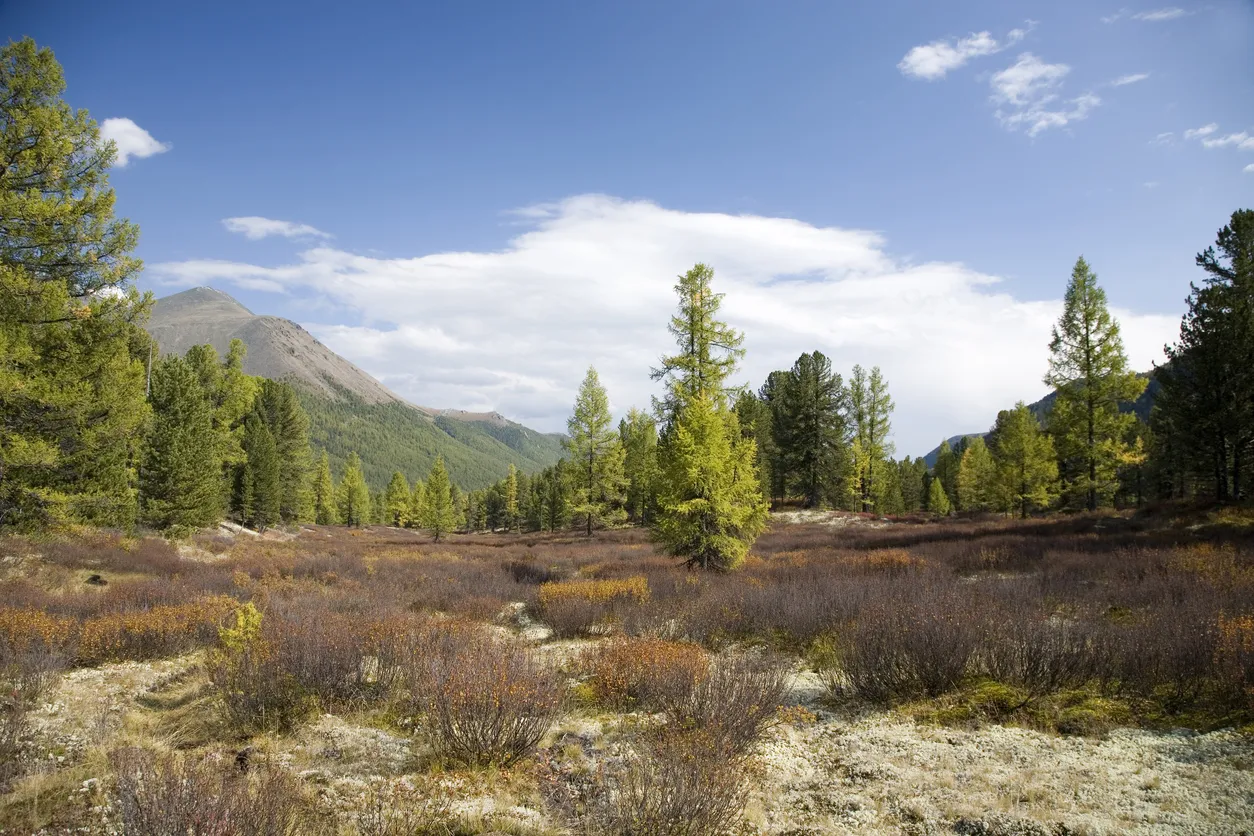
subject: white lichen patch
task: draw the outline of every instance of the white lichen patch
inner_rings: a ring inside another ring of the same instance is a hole
[[[977,833],[1198,834],[1236,832],[1254,827],[1254,744],[1233,732],[1198,734],[1120,730],[1103,739],[1055,736],[1022,729],[993,726],[974,731],[924,727],[888,713],[848,723],[827,714],[813,724],[783,726],[770,734],[761,754],[765,777],[750,806],[749,817],[766,833]]]

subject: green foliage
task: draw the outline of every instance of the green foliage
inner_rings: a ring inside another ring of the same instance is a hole
[[[956,501],[958,493],[958,480],[960,461],[960,454],[956,454],[947,440],[943,440],[939,448],[932,470],[933,480],[939,482],[951,505]],[[931,508],[930,492],[928,504]]]
[[[983,438],[977,436],[970,440],[959,461],[957,483],[958,509],[964,511],[988,511],[997,507],[999,498],[996,464]]]
[[[505,519],[505,527],[511,531],[516,531],[519,527],[520,521],[518,497],[519,489],[517,468],[511,463],[502,489],[503,505],[503,511]],[[454,499],[453,504],[454,509],[459,508],[459,503]]]
[[[803,498],[806,507],[818,507],[826,501],[839,506],[848,491],[852,465],[847,414],[850,403],[840,375],[832,373],[831,361],[819,351],[801,355],[789,371],[774,377],[771,387],[773,440],[780,455],[780,463],[786,472],[785,484]]]
[[[624,507],[627,481],[624,475],[625,451],[618,433],[614,431],[606,393],[594,368],[589,368],[576,400],[573,414],[567,425],[570,438],[567,444],[573,492],[572,512],[590,537],[594,528],[619,524],[627,519]]]
[[[1194,481],[1222,502],[1248,494],[1246,473],[1254,448],[1254,210],[1236,210],[1217,235],[1215,245],[1195,257],[1206,275],[1202,286],[1192,285],[1177,344],[1167,347],[1168,364],[1156,370],[1161,387],[1153,420],[1156,433],[1155,464],[1166,495],[1183,495]]]
[[[431,533],[436,542],[455,529],[457,521],[457,511],[453,506],[450,483],[442,457],[437,457],[433,465],[425,484],[425,499],[422,510],[422,527]]]
[[[922,510],[926,501],[926,482],[928,474],[926,463],[922,457],[917,457],[912,461],[907,457],[897,463],[899,485],[902,502],[902,510],[907,513]]]
[[[213,430],[213,406],[192,365],[185,358],[170,356],[159,360],[153,365],[150,397],[153,418],[140,474],[140,490],[143,518],[150,525],[159,528],[207,526],[217,522],[223,514],[223,478],[220,443]]]
[[[50,51],[27,38],[0,48],[0,253],[0,462],[0,526],[38,528],[70,521],[130,527],[136,515],[135,466],[147,411],[144,399],[144,364],[151,344],[140,327],[152,301],[127,287],[142,265],[131,255],[139,232],[133,224],[114,217],[114,191],[108,186],[108,170],[114,159],[114,146],[100,142],[98,128],[85,111],[72,111],[60,97],[65,87],[61,69]]]
[[[932,478],[930,482],[927,495],[927,505],[926,510],[941,516],[948,516],[952,511],[952,506],[939,478]]]
[[[293,388],[287,383],[270,380],[262,380],[256,399],[258,409],[273,438],[279,462],[280,508],[281,519],[290,523],[313,519],[312,454],[309,442],[308,419]],[[228,378],[232,361],[228,357]]]
[[[330,468],[328,453],[324,450],[321,455],[314,474],[312,488],[315,522],[320,525],[335,524],[338,520],[338,509],[336,503],[335,490]]]
[[[714,271],[699,263],[676,286],[680,309],[669,325],[680,352],[664,360],[652,376],[666,381],[667,395],[658,402],[665,428],[659,446],[659,512],[653,526],[654,537],[671,554],[685,558],[688,565],[729,571],[741,563],[755,538],[766,528],[768,508],[757,479],[757,451],[753,439],[742,433],[735,412],[730,408],[725,380],[735,370],[743,337],[716,317],[722,296],[709,288]]]
[[[997,485],[997,505],[1001,510],[1018,511],[1024,519],[1032,509],[1046,508],[1057,496],[1057,461],[1051,439],[1041,431],[1038,421],[1023,402],[1019,402],[1014,409],[1001,411],[989,436],[988,445],[995,461]]]
[[[778,453],[774,439],[774,421],[771,407],[767,402],[750,390],[746,389],[738,394],[734,406],[743,436],[754,439],[757,452],[758,482],[765,498],[769,500],[773,499],[771,488],[775,481]]]
[[[411,489],[403,473],[395,471],[386,489],[383,500],[384,516],[387,525],[402,527],[408,524],[412,498]]]
[[[657,446],[658,440],[656,420],[643,411],[633,408],[619,424],[619,438],[624,451],[624,475],[627,481],[625,510],[629,519],[634,523],[644,525],[651,523],[656,514],[656,498],[658,474]]]
[[[371,511],[371,500],[369,490],[363,474],[360,460],[355,452],[350,452],[346,464],[344,474],[337,488],[337,513],[340,523],[358,528],[368,523]]]
[[[1136,416],[1120,412],[1120,403],[1137,399],[1147,383],[1129,370],[1117,322],[1108,311],[1106,295],[1083,257],[1077,259],[1065,296],[1063,313],[1053,332],[1049,370],[1044,379],[1046,384],[1055,388],[1057,396],[1048,421],[1060,460],[1065,490],[1071,501],[1092,510],[1114,495],[1118,463],[1125,450],[1125,438]]]
[[[856,488],[863,511],[873,510],[879,495],[878,486],[884,475],[886,466],[893,452],[893,445],[887,440],[891,429],[890,417],[895,407],[878,366],[872,368],[869,374],[859,365],[855,365],[850,379],[848,398],[854,433],[852,454]]]
[[[254,409],[245,420],[242,446],[245,459],[238,469],[237,474],[234,505],[243,523],[261,532],[279,521],[282,501],[281,468],[277,445],[259,409]]]

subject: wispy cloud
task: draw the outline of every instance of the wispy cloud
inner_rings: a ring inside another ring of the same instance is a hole
[[[125,168],[132,158],[144,158],[169,151],[172,145],[157,140],[147,131],[128,118],[109,118],[102,121],[99,127],[101,141],[114,141],[116,148],[116,166]]]
[[[289,238],[312,237],[329,238],[334,237],[310,225],[255,216],[224,218],[221,223],[229,231],[242,234],[250,240],[259,240],[267,237],[278,236]]]
[[[1211,123],[1199,128],[1186,130],[1184,134],[1185,139],[1191,139],[1205,137],[1215,133],[1219,127],[1217,123]]]
[[[1113,14],[1099,18],[1103,23],[1110,24],[1126,19],[1144,22],[1164,22],[1186,16],[1190,13],[1180,7],[1168,7],[1159,9],[1134,13],[1125,7]]]
[[[1158,134],[1155,138],[1149,141],[1149,144],[1153,146],[1170,146],[1174,144],[1174,132],[1164,132]]]
[[[1206,138],[1202,139],[1202,146],[1208,149],[1230,147],[1236,147],[1242,150],[1254,150],[1254,137],[1243,131],[1238,133],[1233,133],[1220,137]]]
[[[1254,163],[1250,163],[1252,164],[1246,165],[1243,170],[1245,172],[1243,173],[1254,174]]]
[[[995,54],[1022,40],[1028,34],[1026,29],[1014,29],[1009,32],[1003,41],[998,41],[987,31],[981,31],[960,39],[943,39],[913,47],[896,66],[905,76],[932,81],[943,78],[949,71],[959,68],[974,58]]]
[[[1008,130],[1025,130],[1030,137],[1050,128],[1065,127],[1069,122],[1085,119],[1092,110],[1101,104],[1100,98],[1093,93],[1086,93],[1072,99],[1062,100],[1059,92],[1064,78],[1072,71],[1068,64],[1047,64],[1031,53],[1022,53],[1014,64],[994,74],[990,80],[993,91],[992,100],[998,105],[996,116]]]
[[[1150,73],[1136,73],[1124,75],[1110,82],[1111,86],[1116,87],[1124,86],[1137,83],[1146,80],[1150,77]]]
[[[842,372],[857,364],[882,366],[897,403],[893,430],[901,452],[923,453],[942,435],[986,428],[999,408],[1045,394],[1038,377],[1046,365],[1049,330],[1061,310],[1061,301],[1017,300],[993,277],[957,263],[913,261],[895,256],[880,233],[816,225],[790,218],[677,211],[649,202],[582,194],[517,215],[533,220],[504,246],[468,252],[432,252],[404,258],[374,257],[317,245],[278,265],[202,260],[149,265],[152,276],[179,285],[218,283],[281,290],[297,298],[315,297],[361,318],[354,325],[303,323],[314,335],[414,403],[499,412],[543,429],[562,429],[588,363],[596,364],[618,414],[657,393],[646,372],[670,346],[665,324],[674,307],[673,278],[699,260],[713,265],[727,320],[745,333],[748,353],[736,382],[759,384],[772,369],[788,368],[802,351],[822,350]],[[1178,330],[1178,317],[1120,313],[1123,334],[1134,368],[1147,368]]]

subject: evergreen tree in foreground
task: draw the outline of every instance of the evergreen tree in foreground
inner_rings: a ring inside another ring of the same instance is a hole
[[[934,477],[930,482],[927,497],[927,510],[940,516],[948,516],[952,510],[952,506],[940,480]]]
[[[442,456],[437,456],[425,485],[425,498],[423,508],[422,527],[431,533],[435,541],[439,542],[443,536],[455,529],[457,514],[452,502],[451,487]]]
[[[334,485],[330,469],[328,453],[324,449],[316,467],[312,487],[315,522],[320,525],[328,525],[335,524],[338,520],[338,512],[336,502]]]
[[[1031,510],[1047,508],[1057,495],[1056,485],[1058,476],[1057,461],[1052,441],[1041,429],[1037,419],[1023,402],[1019,402],[1014,409],[1001,411],[989,436],[988,445],[992,453],[996,467],[999,508],[1013,512],[1017,510],[1022,518],[1026,518]]]
[[[288,383],[264,379],[257,397],[260,412],[273,438],[278,453],[280,472],[280,518],[289,523],[311,519],[313,515],[312,468],[312,455],[309,443],[309,420],[294,389]]]
[[[613,428],[606,392],[594,368],[590,366],[576,398],[573,414],[567,423],[570,473],[574,489],[572,512],[589,537],[595,527],[604,527],[622,523],[627,517],[623,508],[627,483],[624,473],[624,450],[619,435]]]
[[[855,365],[851,375],[848,398],[854,427],[853,457],[856,482],[863,512],[874,509],[881,494],[878,485],[887,462],[895,451],[888,439],[891,429],[890,417],[895,407],[878,366],[873,367],[868,374],[860,365]]]
[[[1057,396],[1049,417],[1049,429],[1064,467],[1065,488],[1074,501],[1093,511],[1113,494],[1117,486],[1116,473],[1129,429],[1137,416],[1120,412],[1119,403],[1137,399],[1147,383],[1129,371],[1117,322],[1108,311],[1106,295],[1083,257],[1077,260],[1065,296],[1063,313],[1052,334],[1050,364],[1043,382],[1055,388]]]
[[[282,498],[279,455],[275,440],[258,409],[254,409],[245,420],[242,444],[245,460],[237,469],[235,496],[235,504],[243,523],[259,531],[263,531],[279,521]]]
[[[775,378],[776,417],[775,434],[781,455],[795,489],[802,497],[806,508],[816,508],[828,500],[834,505],[842,504],[851,467],[847,420],[848,401],[840,375],[833,373],[830,360],[819,351],[800,356],[789,371]]]
[[[688,566],[725,570],[735,569],[743,560],[755,538],[765,529],[768,509],[758,482],[756,444],[741,432],[736,414],[729,406],[726,380],[743,354],[741,335],[716,318],[722,296],[710,289],[714,271],[700,263],[681,278],[675,288],[680,305],[668,328],[678,343],[678,353],[664,358],[653,376],[666,382],[667,393],[659,403],[664,428],[659,445],[659,513],[652,530],[656,539],[669,553],[684,558]]]
[[[997,505],[996,465],[983,438],[976,436],[971,438],[959,461],[957,482],[958,508],[962,511],[986,511],[994,509]]]
[[[411,489],[404,475],[399,471],[395,471],[385,491],[383,501],[385,515],[385,524],[392,526],[402,527],[406,525],[409,519],[409,511],[412,499]]]
[[[345,471],[337,490],[337,514],[340,522],[351,527],[360,527],[369,523],[371,511],[371,498],[363,473],[360,460],[356,452],[351,452],[346,462]]]
[[[656,511],[656,496],[658,473],[657,446],[658,440],[656,421],[646,413],[634,408],[619,423],[619,434],[624,453],[624,474],[627,480],[626,501],[626,511],[629,519],[636,524],[647,525],[653,521]]]
[[[153,366],[150,396],[153,418],[140,474],[141,511],[144,521],[156,528],[198,528],[214,524],[221,519],[223,510],[221,452],[213,431],[212,405],[191,365],[183,358],[172,356],[157,361]]]

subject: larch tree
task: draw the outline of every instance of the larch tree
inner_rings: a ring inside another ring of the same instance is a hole
[[[665,382],[666,392],[657,403],[663,425],[659,448],[659,512],[652,528],[656,540],[671,554],[684,558],[686,565],[719,570],[733,570],[743,561],[753,541],[765,528],[769,508],[758,483],[756,443],[742,433],[728,396],[737,391],[726,384],[743,354],[742,335],[716,317],[723,296],[712,291],[713,270],[700,263],[681,278],[675,288],[680,304],[668,327],[678,346],[677,354],[664,357],[652,376]]]
[[[627,482],[624,472],[625,451],[619,435],[613,427],[606,391],[600,382],[595,368],[589,367],[576,399],[572,416],[567,422],[569,459],[573,490],[571,511],[589,537],[595,528],[619,524],[626,520],[625,506]]]
[[[958,463],[957,490],[958,501],[957,506],[961,511],[989,511],[997,506],[996,464],[983,438],[976,436],[970,439]]]
[[[506,529],[512,532],[518,530],[520,525],[518,472],[515,464],[509,463],[503,491],[505,525]],[[455,498],[454,507],[459,508],[460,504]]]
[[[258,531],[262,531],[279,522],[282,502],[281,469],[278,449],[273,436],[259,409],[253,409],[245,420],[242,441],[244,461],[238,466],[235,491],[235,504],[242,522]]]
[[[927,510],[940,516],[949,516],[952,511],[952,506],[940,480],[934,477],[930,482],[927,495]]]
[[[413,528],[420,528],[423,524],[426,502],[426,486],[421,478],[417,478],[412,485],[408,509],[408,521],[407,526]]]
[[[337,515],[341,523],[353,527],[361,527],[369,522],[371,511],[371,499],[359,456],[355,451],[350,453],[346,461],[344,474],[337,489]]]
[[[386,524],[392,526],[401,527],[405,526],[408,520],[412,494],[411,489],[403,473],[395,470],[386,488],[383,500]]]
[[[140,296],[131,283],[142,265],[133,255],[138,227],[114,216],[115,194],[107,178],[117,153],[113,143],[101,141],[98,129],[85,110],[73,111],[61,98],[65,86],[62,71],[51,51],[26,38],[0,47],[0,289],[0,472],[0,526],[39,527],[72,521],[128,527],[134,524],[137,508],[136,469],[149,409],[145,400],[145,364],[153,344],[141,327],[151,303],[151,295]]]
[[[1129,370],[1118,323],[1108,310],[1106,295],[1083,256],[1076,261],[1064,299],[1064,310],[1051,335],[1049,369],[1043,380],[1058,393],[1049,417],[1049,428],[1062,463],[1067,493],[1091,511],[1114,493],[1118,468],[1130,425],[1138,419],[1134,414],[1120,412],[1119,404],[1137,399],[1147,383]]]
[[[1052,439],[1042,431],[1037,419],[1023,402],[1018,402],[1014,409],[999,412],[996,422],[988,437],[988,445],[996,466],[998,502],[1001,509],[1013,512],[1017,510],[1022,518],[1026,518],[1031,510],[1047,508],[1057,496],[1058,466]]]
[[[221,519],[224,507],[220,450],[212,430],[213,407],[191,365],[184,358],[173,356],[158,360],[153,366],[150,397],[153,415],[140,474],[141,511],[144,521],[156,528],[196,528],[210,525]]]
[[[849,385],[849,410],[853,425],[853,462],[857,489],[863,511],[874,510],[877,498],[877,480],[895,450],[888,440],[891,430],[891,415],[895,406],[888,392],[888,387],[877,365],[868,374],[860,365],[854,365]]]
[[[619,434],[624,453],[624,474],[627,481],[625,509],[631,522],[640,525],[647,525],[652,522],[656,512],[656,497],[658,473],[657,445],[658,439],[656,420],[644,411],[633,408],[619,423]]]
[[[328,454],[324,449],[315,468],[312,486],[314,517],[314,521],[320,525],[328,525],[335,524],[338,520],[338,514],[334,484],[330,468]]]
[[[425,484],[425,496],[422,512],[422,527],[431,533],[435,542],[439,542],[441,538],[453,531],[456,524],[457,512],[453,505],[449,478],[442,456],[437,456]]]

